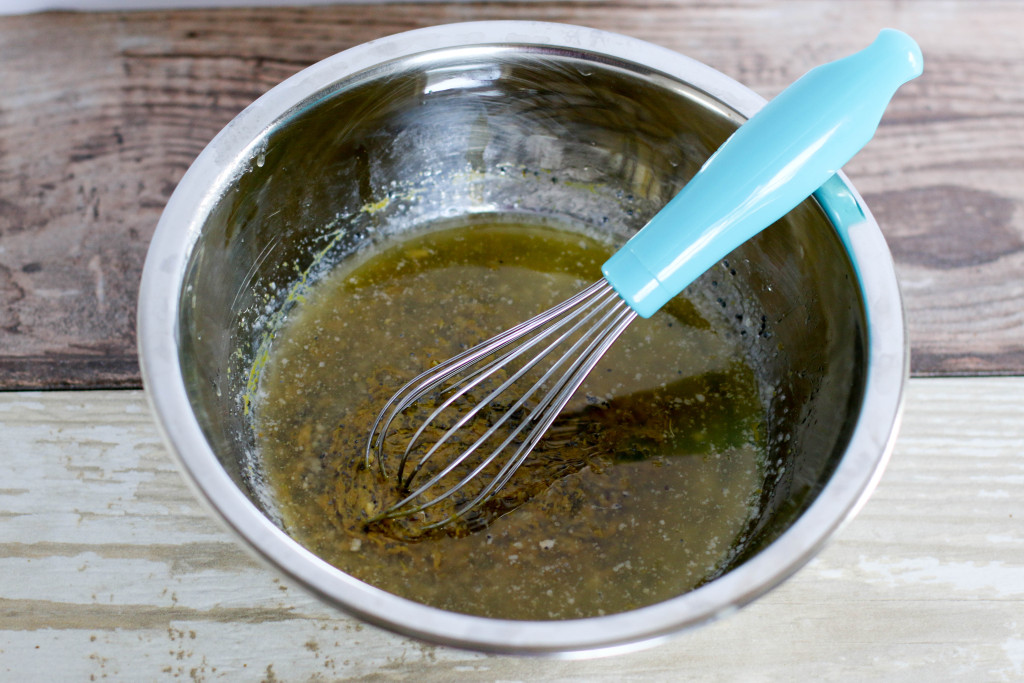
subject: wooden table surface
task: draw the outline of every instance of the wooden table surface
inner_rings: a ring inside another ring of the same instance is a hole
[[[214,680],[460,679],[543,680],[899,679],[1022,680],[1024,673],[1024,206],[1024,3],[966,0],[615,2],[393,4],[81,14],[55,13],[0,18],[0,618],[0,676],[7,680]],[[256,562],[194,501],[160,440],[142,393],[135,350],[135,297],[145,251],[163,205],[190,162],[225,123],[272,85],[323,57],[372,38],[427,25],[479,19],[541,19],[611,29],[678,50],[772,96],[808,68],[863,47],[884,25],[903,29],[919,40],[925,55],[926,75],[902,88],[872,143],[845,168],[882,225],[898,266],[912,342],[912,373],[905,422],[891,465],[870,503],[819,557],[782,587],[734,616],[638,654],[581,662],[489,657],[415,643],[344,617]]]

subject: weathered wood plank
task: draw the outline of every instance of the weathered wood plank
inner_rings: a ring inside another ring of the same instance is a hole
[[[640,653],[584,662],[562,662],[483,656],[413,642],[347,618],[253,560],[195,501],[160,443],[145,400],[139,392],[0,393],[0,596],[0,673],[6,680],[148,680],[179,677],[197,680],[566,680],[827,680],[1020,680],[1024,672],[1024,379],[987,379],[913,379],[901,436],[884,479],[863,511],[818,558],[778,589],[733,616]]]
[[[694,56],[770,97],[810,66],[858,49],[886,24],[909,31],[921,42],[927,61],[925,76],[902,89],[873,143],[846,168],[878,217],[891,244],[904,285],[916,374],[1024,372],[1024,61],[1019,59],[1019,27],[1024,21],[1024,4],[1008,0],[979,3],[968,0],[906,3],[897,0],[700,3],[676,2],[384,4],[297,8],[84,14],[54,13],[0,19],[0,317],[0,388],[139,386],[134,334],[137,284],[147,244],[164,203],[192,159],[227,121],[261,93],[306,65],[359,42],[411,28],[461,20],[527,18],[583,24],[633,35]]]

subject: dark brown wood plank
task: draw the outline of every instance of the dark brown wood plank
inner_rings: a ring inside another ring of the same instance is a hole
[[[1020,374],[1024,369],[1024,72],[1018,29],[1024,24],[1024,4],[1016,2],[908,2],[896,0],[837,3],[780,0],[776,2],[657,2],[357,5],[301,8],[85,14],[60,13],[0,18],[0,388],[107,387],[139,386],[134,327],[137,286],[147,244],[165,201],[189,163],[228,120],[267,89],[304,66],[357,43],[418,26],[478,19],[538,19],[596,26],[652,41],[700,59],[770,97],[811,66],[861,48],[883,25],[905,29],[919,40],[926,56],[926,75],[902,89],[874,141],[846,169],[876,214],[891,245],[904,287],[916,374]]]

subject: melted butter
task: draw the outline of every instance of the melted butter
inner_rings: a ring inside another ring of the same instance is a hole
[[[263,372],[256,427],[260,450],[287,531],[317,555],[352,575],[392,593],[448,610],[511,619],[568,619],[623,611],[677,596],[713,578],[729,561],[734,543],[752,517],[762,481],[763,415],[754,378],[743,356],[682,296],[649,320],[635,320],[579,390],[553,430],[509,486],[518,497],[511,513],[498,515],[476,533],[438,534],[412,541],[364,524],[379,507],[390,483],[362,464],[370,424],[391,393],[419,371],[576,293],[599,276],[599,267],[613,250],[606,244],[572,231],[498,221],[438,230],[403,239],[337,268],[310,290],[278,335]]]

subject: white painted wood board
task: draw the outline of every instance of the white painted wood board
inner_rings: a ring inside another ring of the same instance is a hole
[[[888,470],[867,506],[816,559],[781,587],[735,615],[640,653],[580,662],[485,656],[421,644],[347,618],[255,561],[193,498],[161,442],[142,392],[112,391],[0,394],[0,678],[7,680],[349,680],[704,680],[1021,680],[1024,676],[1024,379],[1020,378],[912,379],[902,432]]]

